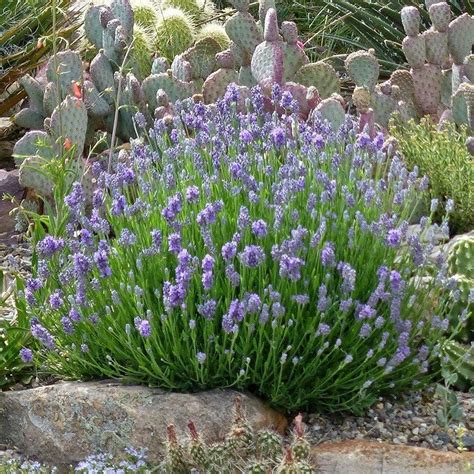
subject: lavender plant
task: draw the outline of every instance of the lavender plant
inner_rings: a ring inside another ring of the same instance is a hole
[[[309,122],[299,122],[292,95],[275,84],[272,90],[273,105],[287,114],[268,113],[260,87],[253,88],[244,113],[238,87],[231,86],[217,105],[177,101],[174,116],[156,120],[153,128],[145,131],[150,145],[137,140],[105,169],[94,164],[98,187],[93,196],[91,213],[85,213],[85,192],[77,182],[65,200],[69,215],[66,235],[47,235],[37,246],[37,271],[25,287],[26,312],[31,318],[31,334],[43,345],[38,357],[55,373],[78,378],[101,377],[122,378],[174,390],[193,390],[232,386],[262,395],[275,406],[290,411],[309,407],[320,410],[360,412],[381,396],[421,387],[430,380],[429,368],[438,360],[439,344],[450,325],[435,306],[446,268],[440,260],[438,277],[422,285],[416,277],[426,273],[431,245],[420,236],[407,233],[413,199],[426,188],[427,182],[405,168],[399,156],[383,151],[384,136],[359,133],[349,116],[339,130],[334,130],[316,114]],[[422,232],[429,230],[430,218],[422,219]],[[138,113],[137,126],[146,126],[143,117]]]

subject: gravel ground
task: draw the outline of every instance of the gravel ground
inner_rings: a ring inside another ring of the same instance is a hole
[[[313,414],[305,416],[305,421],[308,425],[308,434],[311,444],[319,444],[326,441],[331,441],[351,439],[361,439],[422,447],[446,451],[457,451],[460,436],[458,430],[460,423],[464,425],[466,431],[462,439],[465,448],[470,451],[474,451],[474,394],[457,392],[458,398],[464,409],[464,418],[450,425],[448,429],[440,427],[436,421],[436,414],[442,407],[442,401],[433,395],[434,389],[425,392],[409,395],[395,401],[381,400],[363,416],[359,417],[353,416],[324,416]]]

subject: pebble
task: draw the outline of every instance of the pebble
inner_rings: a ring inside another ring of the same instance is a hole
[[[465,415],[464,419],[449,426],[448,430],[437,425],[436,416],[437,412],[441,407],[441,402],[434,394],[434,388],[430,388],[422,393],[416,393],[388,401],[387,399],[380,400],[362,417],[347,416],[343,417],[330,415],[310,414],[304,417],[310,442],[316,444],[326,441],[337,441],[347,439],[363,439],[422,447],[440,450],[458,452],[458,443],[457,430],[461,421],[466,430],[463,440],[464,448],[474,452],[474,431],[472,425],[474,421],[474,394],[456,392],[459,400],[463,407]]]

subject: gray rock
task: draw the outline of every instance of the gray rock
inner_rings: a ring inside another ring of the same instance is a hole
[[[15,221],[14,217],[10,215],[10,211],[18,205],[24,194],[24,190],[19,183],[18,174],[18,170],[8,171],[0,169],[0,241],[8,241],[15,232]],[[4,200],[3,196],[7,194],[15,197],[15,202],[12,203],[11,200]]]
[[[147,447],[150,461],[157,461],[162,458],[167,425],[171,423],[175,425],[179,435],[187,436],[186,428],[188,421],[192,419],[205,440],[210,442],[223,439],[231,426],[233,405],[237,392],[230,390],[215,390],[190,394],[169,392],[140,386],[128,386],[107,382],[94,382],[88,383],[69,382],[23,391],[0,393],[0,444],[16,448],[26,456],[44,463],[67,464],[77,462],[98,451],[114,454],[128,446]],[[242,394],[242,401],[250,424],[255,428],[274,428],[282,433],[288,424],[285,417],[269,408],[254,396]]]
[[[374,473],[381,474],[458,474],[466,472],[471,472],[474,465],[474,453],[465,453],[461,454],[448,452],[441,452],[429,449],[365,441],[345,441],[333,443],[323,443],[313,448],[310,456],[315,465],[318,474],[370,474]]]

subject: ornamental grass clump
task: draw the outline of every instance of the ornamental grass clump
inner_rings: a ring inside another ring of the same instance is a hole
[[[317,117],[305,124],[293,117],[295,102],[274,85],[272,102],[288,112],[281,117],[264,111],[264,99],[258,87],[252,90],[250,111],[241,114],[244,102],[234,86],[215,107],[192,102],[175,105],[175,117],[161,118],[147,134],[150,145],[136,139],[129,152],[122,150],[110,166],[93,165],[99,185],[86,214],[86,197],[78,182],[65,199],[69,214],[66,235],[49,235],[37,244],[38,270],[25,289],[33,336],[42,343],[41,356],[49,369],[63,376],[79,378],[114,377],[180,391],[190,391],[230,386],[251,391],[269,400],[272,405],[288,411],[306,408],[328,411],[361,411],[382,395],[420,387],[430,380],[429,369],[438,358],[439,344],[450,325],[434,305],[446,271],[441,262],[439,276],[421,288],[416,276],[426,274],[431,244],[416,234],[407,233],[412,200],[426,188],[426,180],[406,170],[399,156],[387,157],[380,134],[373,140],[365,133],[358,134],[350,117],[337,133]],[[431,221],[425,217],[420,228],[427,231]]]

